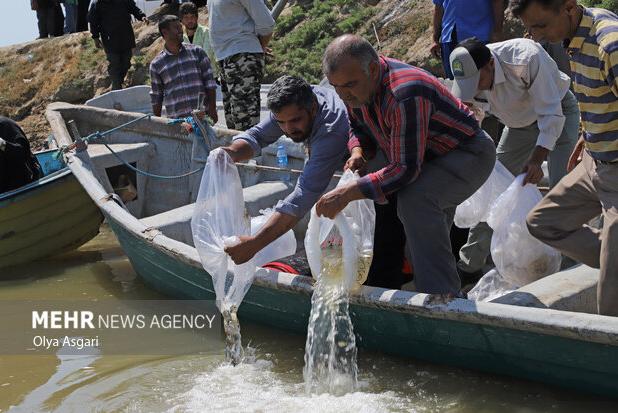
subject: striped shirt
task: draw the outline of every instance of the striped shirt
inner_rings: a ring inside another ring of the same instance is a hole
[[[175,55],[169,52],[166,48],[155,57],[150,65],[151,89],[150,95],[153,106],[164,104],[169,118],[178,118],[190,116],[193,110],[198,108],[198,98],[200,94],[204,102],[207,89],[217,89],[210,63],[206,53],[201,47],[189,44],[183,44],[179,53]]]
[[[618,17],[613,13],[604,9],[584,8],[582,19],[574,37],[570,41],[567,49],[570,59],[574,91],[579,103],[584,131],[585,146],[593,158],[603,161],[613,161],[618,160],[618,81],[616,77],[618,73]]]
[[[373,102],[360,108],[348,108],[351,128],[348,146],[350,150],[361,145],[365,154],[375,153],[376,144],[382,149],[389,162],[387,166],[373,173],[366,175],[359,180],[359,188],[366,197],[381,203],[386,202],[385,196],[395,192],[416,179],[421,171],[423,162],[444,154],[456,148],[463,142],[482,132],[472,112],[433,76],[423,70],[390,58],[380,57],[382,81]]]

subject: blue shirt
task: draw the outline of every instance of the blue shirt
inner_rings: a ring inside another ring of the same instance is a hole
[[[283,200],[278,203],[275,210],[279,212],[301,218],[309,211],[326,189],[336,170],[343,165],[343,158],[348,155],[347,146],[349,131],[349,122],[345,105],[334,90],[317,86],[312,86],[313,91],[317,99],[318,109],[313,124],[311,133],[304,143],[310,148],[309,158],[297,182],[295,189]],[[271,113],[268,118],[264,119],[257,125],[234,137],[234,140],[243,139],[251,145],[256,155],[260,153],[262,147],[272,144],[284,134]]]
[[[448,43],[455,40],[459,42],[470,37],[476,37],[483,42],[489,42],[491,33],[494,25],[492,0],[433,0],[434,5],[443,7],[444,12],[442,22],[441,43]],[[455,31],[457,38],[452,38]]]

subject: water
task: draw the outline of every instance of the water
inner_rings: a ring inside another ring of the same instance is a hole
[[[349,313],[349,294],[345,287],[342,255],[341,248],[327,248],[322,250],[322,269],[311,300],[312,305],[309,319],[305,355],[305,366],[303,371],[307,393],[328,393],[336,395],[342,395],[356,390],[358,383],[357,350],[353,326]]]
[[[244,362],[235,367],[225,362],[223,350],[197,355],[168,357],[146,356],[8,356],[0,354],[0,411],[27,412],[211,412],[363,412],[393,411],[402,412],[617,412],[618,403],[597,397],[529,382],[382,355],[358,348],[358,385],[356,391],[339,396],[326,393],[306,394],[303,376],[305,337],[243,321],[243,337],[252,350],[245,351]],[[163,297],[144,286],[135,275],[109,230],[75,253],[20,269],[26,279],[0,282],[0,299],[158,299]]]

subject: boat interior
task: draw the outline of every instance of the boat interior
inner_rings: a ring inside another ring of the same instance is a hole
[[[103,132],[130,121],[136,122],[104,137],[88,141],[87,150],[77,154],[90,159],[95,177],[107,192],[131,214],[147,227],[157,229],[171,239],[193,246],[190,226],[201,177],[199,172],[186,177],[163,180],[152,175],[174,176],[201,169],[205,164],[208,152],[204,139],[183,133],[179,125],[170,125],[165,118],[148,118],[137,120],[144,115],[98,108],[55,103],[50,109],[60,114],[57,121],[65,124],[72,138],[85,137],[96,132]],[[599,271],[580,264],[534,282],[492,301],[505,304],[589,313],[596,314],[596,287]],[[245,164],[238,165],[247,212],[251,216],[258,216],[261,209],[270,208],[292,191],[298,175],[292,173],[288,182],[281,173],[260,167],[276,166],[276,143],[263,149],[261,154]],[[283,143],[287,150],[290,169],[302,169],[306,155],[304,146],[282,137],[278,143]],[[299,253],[303,253],[303,241],[308,221],[308,214],[294,229]],[[216,127],[216,146],[226,145],[237,132]],[[145,172],[151,176],[138,173],[127,165]],[[336,184],[338,178],[332,178],[331,187]]]

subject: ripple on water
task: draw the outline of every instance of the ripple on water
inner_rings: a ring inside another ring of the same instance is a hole
[[[379,393],[356,392],[338,396],[328,394],[308,395],[303,382],[287,383],[281,380],[273,370],[273,362],[266,360],[256,360],[253,364],[245,363],[237,366],[221,365],[211,371],[201,374],[195,378],[195,384],[190,390],[182,394],[173,402],[177,403],[168,411],[173,413],[184,412],[201,412],[206,411],[229,412],[247,411],[252,412],[337,412],[367,412],[404,410],[413,411],[403,406],[401,397],[390,391]]]

